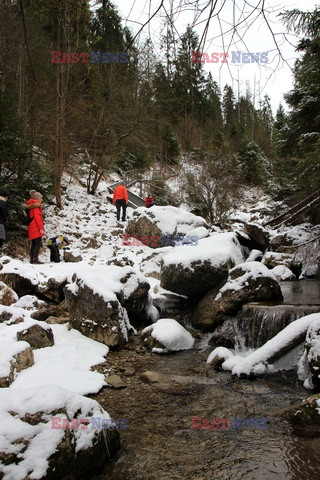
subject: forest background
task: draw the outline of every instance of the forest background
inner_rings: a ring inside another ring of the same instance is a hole
[[[301,54],[294,67],[294,86],[284,97],[291,110],[287,113],[281,104],[274,117],[269,96],[264,96],[256,107],[249,88],[244,92],[234,92],[229,84],[220,89],[212,74],[205,72],[203,63],[191,63],[192,51],[198,51],[202,40],[189,25],[178,39],[171,21],[164,22],[161,41],[163,57],[156,56],[151,39],[139,41],[123,23],[115,6],[108,0],[97,2],[94,8],[86,0],[4,0],[0,6],[0,17],[6,20],[0,23],[0,163],[1,185],[10,191],[11,229],[15,226],[28,190],[35,187],[49,196],[53,195],[58,209],[62,207],[62,178],[64,171],[74,172],[85,163],[87,167],[87,192],[94,195],[101,179],[107,172],[145,171],[157,164],[161,169],[154,169],[153,186],[162,191],[162,203],[174,204],[175,200],[158,171],[167,167],[178,170],[181,160],[195,164],[195,170],[188,175],[186,193],[191,210],[213,222],[220,221],[232,202],[238,202],[240,188],[260,187],[277,198],[294,203],[320,187],[319,162],[320,128],[320,7],[310,12],[291,10],[282,14],[284,30],[300,34],[300,40],[296,47]],[[51,51],[85,52],[127,52],[129,62],[124,63],[51,63]],[[316,208],[311,212],[311,220],[319,222],[319,214]]]

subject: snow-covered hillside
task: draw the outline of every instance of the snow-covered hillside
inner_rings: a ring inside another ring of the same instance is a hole
[[[85,416],[93,416],[98,410],[105,419],[109,414],[82,396],[95,393],[107,384],[108,367],[102,372],[91,368],[106,361],[109,349],[107,345],[87,336],[64,323],[43,320],[35,314],[45,304],[46,285],[66,286],[71,295],[87,295],[86,288],[91,290],[91,298],[101,297],[111,310],[116,307],[119,317],[122,342],[138,332],[130,323],[128,302],[133,301],[132,311],[136,319],[140,311],[144,322],[150,325],[158,320],[168,304],[184,299],[180,283],[177,290],[168,291],[161,286],[160,269],[178,266],[186,274],[185,282],[189,282],[191,294],[196,282],[202,282],[203,270],[199,270],[199,281],[192,278],[199,267],[212,268],[219,280],[226,278],[229,268],[244,261],[249,252],[238,241],[237,234],[244,222],[261,221],[266,213],[260,213],[259,208],[266,210],[265,200],[254,208],[252,198],[248,199],[246,209],[233,212],[228,230],[208,225],[204,219],[173,207],[154,207],[148,211],[142,208],[135,211],[129,207],[126,222],[116,222],[115,208],[107,198],[107,184],[102,182],[94,196],[87,194],[86,189],[76,180],[65,176],[63,186],[63,208],[58,212],[53,205],[44,205],[45,238],[61,235],[68,237],[71,261],[49,262],[50,251],[44,246],[39,257],[43,264],[30,265],[28,251],[24,255],[14,259],[8,254],[0,257],[2,279],[23,279],[35,293],[18,295],[2,282],[0,288],[11,300],[2,302],[0,309],[0,378],[3,382],[1,390],[0,433],[5,440],[0,444],[10,455],[19,455],[24,460],[18,465],[9,463],[3,467],[4,480],[19,480],[33,472],[33,478],[40,478],[48,467],[48,461],[62,438],[55,432],[40,462],[32,447],[51,433],[50,418],[59,407],[69,419],[75,414],[75,404]],[[194,238],[176,247],[171,244],[155,249],[140,242],[126,242],[123,237],[128,221],[140,217],[144,222],[150,213],[159,231],[172,235],[181,230],[186,238]],[[165,328],[171,330],[157,338],[168,350],[192,348],[194,341],[190,333],[178,331],[175,320],[166,319]],[[25,428],[24,433],[29,445],[27,449],[15,447],[26,413],[34,413],[40,409],[43,413],[46,424],[37,430]],[[31,350],[28,340],[23,340],[25,333],[35,327],[55,339],[53,344]],[[94,438],[83,431],[77,438],[78,450],[89,447]],[[141,285],[147,290],[143,293],[143,311],[130,296],[141,290]],[[299,229],[292,229],[293,241],[305,240],[307,233],[299,235]],[[39,395],[46,403],[49,395],[53,400],[41,409]],[[201,295],[214,288],[209,279]],[[29,363],[21,367],[19,355],[24,355]],[[95,321],[86,319],[88,329],[93,331]],[[249,237],[242,231],[240,236],[247,242]],[[9,413],[11,404],[16,413],[14,417]],[[268,232],[272,239],[280,232]],[[250,250],[259,256],[259,251],[252,246]],[[178,270],[176,283],[182,279]],[[157,348],[153,351],[166,351],[166,348]],[[118,328],[114,324],[111,334]]]

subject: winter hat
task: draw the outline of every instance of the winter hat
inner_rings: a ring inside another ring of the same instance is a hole
[[[29,194],[32,198],[33,196],[36,192],[36,190],[32,189],[29,191]]]
[[[43,197],[41,193],[39,192],[37,192],[35,191],[32,196],[33,199],[42,200]]]
[[[3,197],[8,197],[9,195],[8,191],[4,189],[0,189],[0,196]]]

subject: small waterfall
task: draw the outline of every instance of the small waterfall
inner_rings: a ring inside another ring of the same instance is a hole
[[[239,319],[239,327],[244,332],[246,339],[246,344],[248,348],[257,348],[261,346],[273,337],[293,321],[306,315],[313,313],[320,312],[320,305],[272,305],[256,303],[250,303],[243,306],[241,315]]]
[[[213,347],[222,346],[230,349],[234,349],[235,352],[242,351],[246,350],[246,337],[243,331],[240,327],[239,321],[238,317],[230,317],[221,325],[216,328],[213,334],[210,334],[210,338],[208,340],[208,344]]]

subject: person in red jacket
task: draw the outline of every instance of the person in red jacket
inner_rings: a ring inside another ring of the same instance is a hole
[[[149,208],[155,204],[155,200],[153,196],[151,194],[147,194],[149,195],[146,198],[145,203],[147,208]]]
[[[116,205],[117,219],[117,221],[120,221],[120,217],[121,209],[122,207],[122,221],[126,221],[126,210],[128,202],[128,193],[126,187],[124,186],[124,182],[121,182],[114,190],[113,196],[112,203]]]
[[[31,221],[28,227],[28,237],[31,241],[30,258],[30,263],[35,264],[39,264],[43,263],[38,258],[41,245],[41,240],[44,235],[44,225],[42,211],[42,197],[41,193],[37,192],[31,191],[31,197],[26,203],[26,208],[30,209],[30,214]]]

